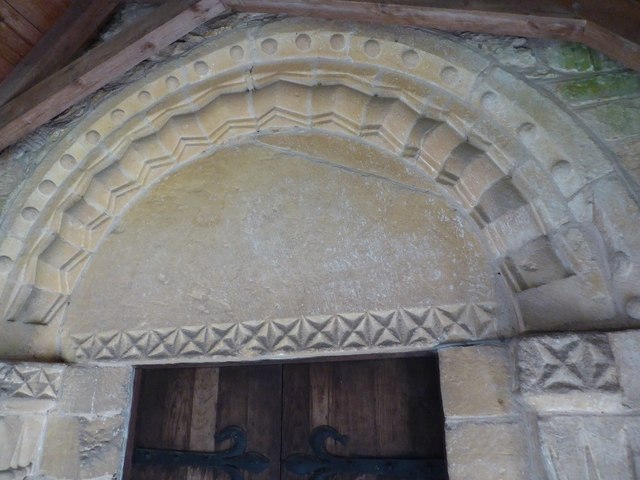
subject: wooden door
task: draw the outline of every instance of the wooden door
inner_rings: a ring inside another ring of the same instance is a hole
[[[278,480],[280,475],[280,448],[282,399],[281,390],[282,369],[279,365],[257,366],[156,369],[144,370],[141,380],[135,425],[134,448],[159,449],[199,452],[212,452],[230,447],[232,442],[228,440],[217,442],[213,436],[228,426],[239,426],[246,432],[247,450],[259,452],[271,460],[268,468],[261,473],[250,476],[251,480]],[[211,469],[189,467],[143,466],[132,464],[128,478],[139,480],[168,480],[172,479],[201,480],[229,479],[227,475]]]
[[[345,457],[369,457],[392,458],[407,457],[445,459],[444,430],[436,356],[416,358],[289,365],[283,372],[283,433],[282,451],[285,457],[293,452],[314,455],[309,440],[310,433],[318,426],[329,425],[348,438],[345,446],[329,439],[326,443],[330,454]],[[283,469],[283,480],[301,480],[301,477]],[[337,480],[353,479],[353,475],[337,474]],[[360,480],[377,478],[372,475],[360,475]]]
[[[230,442],[215,442],[213,435],[232,424],[241,427],[247,433],[247,450],[259,452],[270,460],[269,467],[259,474],[243,473],[243,480],[305,480],[309,478],[288,471],[286,459],[295,454],[314,455],[309,442],[315,427],[328,426],[349,437],[345,446],[329,440],[326,444],[330,454],[342,457],[412,457],[445,459],[444,432],[437,363],[437,356],[415,358],[229,367],[213,367],[180,369],[150,369],[143,372],[140,388],[133,444],[134,448],[211,452],[227,448]],[[140,480],[165,480],[177,478],[192,480],[229,479],[228,475],[217,470],[191,467],[178,468],[134,465],[125,478]],[[336,480],[354,479],[354,474],[337,474]],[[374,475],[359,475],[358,480],[372,480]]]

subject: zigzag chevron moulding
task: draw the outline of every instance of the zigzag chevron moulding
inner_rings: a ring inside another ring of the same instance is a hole
[[[316,351],[347,351],[363,348],[384,348],[418,346],[431,347],[444,343],[496,337],[495,303],[484,303],[438,306],[423,308],[401,308],[392,310],[315,316],[235,323],[215,323],[204,325],[163,328],[149,330],[109,331],[95,334],[73,335],[71,339],[76,361],[156,361],[197,358],[250,356],[274,353],[312,353]]]

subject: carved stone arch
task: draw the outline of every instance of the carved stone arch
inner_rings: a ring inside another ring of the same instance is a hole
[[[376,147],[414,172],[416,178],[432,179],[438,186],[433,188],[472,218],[487,250],[487,262],[507,283],[524,317],[505,300],[498,309],[513,323],[499,332],[506,335],[529,328],[541,328],[535,321],[554,312],[541,310],[529,292],[552,295],[561,281],[566,287],[557,302],[569,305],[587,289],[600,293],[593,303],[563,311],[564,319],[582,316],[585,309],[597,310],[597,320],[606,320],[616,314],[608,295],[608,284],[576,217],[582,207],[575,200],[593,179],[611,173],[613,168],[603,152],[573,120],[537,91],[479,55],[452,41],[422,31],[398,36],[397,31],[333,23],[287,20],[229,32],[199,46],[185,57],[167,63],[105,100],[43,156],[39,169],[20,194],[19,208],[5,219],[2,230],[7,232],[0,246],[0,278],[2,318],[9,322],[0,348],[9,355],[51,357],[60,354],[57,335],[69,299],[83,271],[119,219],[139,199],[181,167],[245,137],[259,133],[295,130],[337,135]],[[76,344],[90,343],[82,355],[96,361],[126,343],[122,332],[108,332],[104,338],[91,334]],[[495,307],[471,305],[443,315],[495,316]],[[202,334],[199,328],[166,332],[167,336]],[[499,330],[481,331],[463,340],[497,335]],[[404,319],[408,312],[388,310],[386,314]],[[425,318],[433,313],[427,308],[420,314]],[[342,312],[326,312],[329,319]],[[372,318],[370,312],[356,318]],[[16,353],[16,343],[25,347]],[[452,339],[438,338],[433,344]]]

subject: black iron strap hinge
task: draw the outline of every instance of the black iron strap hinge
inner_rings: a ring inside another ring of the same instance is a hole
[[[325,443],[327,439],[332,439],[345,446],[347,438],[331,426],[321,426],[314,429],[309,438],[310,445],[315,455],[300,453],[289,455],[284,462],[285,468],[293,474],[310,477],[310,480],[328,480],[338,474],[370,474],[379,476],[396,477],[419,480],[447,480],[446,462],[442,459],[369,457],[361,456],[344,457],[331,454],[327,451]],[[246,451],[247,445],[246,434],[239,426],[228,426],[215,435],[215,441],[233,440],[231,448],[216,452],[195,452],[161,449],[135,448],[132,463],[139,465],[153,465],[169,467],[178,467],[185,466],[210,468],[225,472],[234,480],[243,480],[243,472],[260,473],[269,466],[271,460],[259,453]]]
[[[243,470],[252,473],[258,473],[266,469],[270,463],[269,459],[260,453],[246,451],[247,444],[246,433],[239,426],[228,426],[215,435],[216,443],[231,439],[233,443],[230,448],[216,452],[194,452],[174,450],[142,448],[135,448],[132,463],[139,465],[156,465],[168,467],[179,467],[183,466],[213,468],[225,472],[234,480],[243,480]]]
[[[321,426],[314,429],[309,438],[310,445],[315,455],[298,453],[291,455],[285,459],[285,468],[296,475],[310,476],[310,480],[328,480],[338,474],[371,474],[381,476],[389,476],[420,480],[444,480],[448,478],[447,474],[446,461],[442,459],[366,457],[362,456],[343,457],[334,455],[328,452],[325,445],[326,439],[333,439],[344,446],[348,439],[331,426]]]

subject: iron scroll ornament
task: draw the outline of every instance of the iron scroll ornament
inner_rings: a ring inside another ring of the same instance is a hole
[[[243,470],[252,473],[260,473],[269,466],[271,460],[257,452],[246,452],[247,444],[246,434],[240,426],[228,426],[215,434],[216,443],[231,439],[233,443],[228,449],[215,452],[196,452],[162,449],[136,448],[133,455],[133,463],[139,465],[159,465],[169,467],[179,467],[183,466],[212,468],[227,473],[232,480],[243,480]]]
[[[328,480],[340,473],[355,474],[368,474],[408,478],[419,480],[448,480],[446,461],[442,459],[412,458],[395,458],[354,456],[350,457],[336,456],[327,451],[325,444],[327,439],[332,439],[343,445],[347,444],[348,437],[339,433],[335,428],[326,425],[317,427],[313,430],[309,438],[309,443],[315,455],[298,453],[288,456],[285,460],[285,468],[293,474],[305,476],[310,475],[310,480]]]

